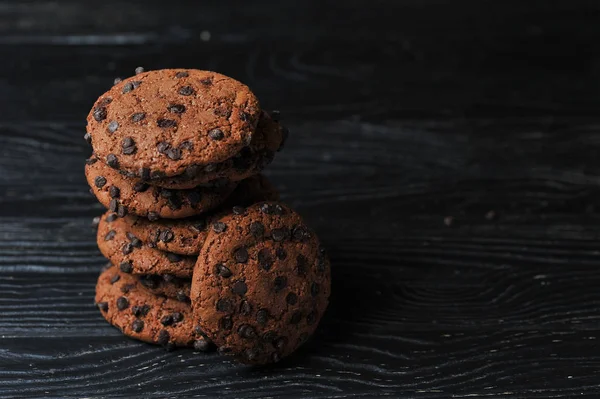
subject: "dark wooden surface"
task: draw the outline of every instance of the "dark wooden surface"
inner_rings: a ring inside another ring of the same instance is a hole
[[[0,10],[0,397],[184,396],[259,397],[269,396],[352,397],[388,396],[425,398],[464,397],[598,397],[600,393],[600,116],[600,3],[592,1],[444,1],[440,0],[256,2],[208,4],[204,2],[30,1],[4,0]],[[103,262],[89,221],[102,209],[87,192],[82,166],[89,149],[82,139],[85,116],[95,98],[109,87],[114,76],[128,76],[138,64],[150,69],[177,67],[213,69],[243,80],[255,90],[266,108],[279,108],[293,135],[267,174],[319,233],[331,254],[334,276],[332,303],[317,335],[302,351],[279,365],[260,369],[237,365],[220,356],[181,350],[170,353],[126,338],[106,324],[93,305],[94,281]]]

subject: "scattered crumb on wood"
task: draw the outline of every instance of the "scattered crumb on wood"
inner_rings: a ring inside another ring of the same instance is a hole
[[[485,219],[491,221],[491,220],[495,220],[496,216],[496,212],[493,210],[489,210],[485,215]]]
[[[452,226],[454,223],[454,217],[450,216],[446,216],[444,219],[444,224],[448,227]]]

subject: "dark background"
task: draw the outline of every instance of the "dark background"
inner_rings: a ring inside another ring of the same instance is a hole
[[[496,397],[597,397],[600,393],[600,217],[598,213],[600,129],[600,4],[595,1],[452,1],[432,0],[185,2],[169,1],[8,1],[0,2],[0,398],[13,396],[204,395],[236,398],[286,395],[329,397],[385,395],[424,398],[477,396]],[[266,109],[279,108],[293,135],[266,174],[318,232],[332,256],[334,282],[331,306],[316,336],[300,353],[271,368],[247,368],[214,354],[198,354],[184,349],[170,353],[126,338],[105,322],[93,304],[95,279],[104,261],[96,247],[91,220],[102,208],[87,192],[82,163],[90,151],[83,139],[85,118],[95,99],[111,86],[114,76],[129,76],[140,65],[148,69],[180,67],[216,70],[241,80],[252,87]]]

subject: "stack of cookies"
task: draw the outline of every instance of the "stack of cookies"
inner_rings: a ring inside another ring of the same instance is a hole
[[[240,82],[218,73],[198,70],[163,70],[146,72],[138,68],[135,76],[124,80],[116,79],[113,87],[98,99],[88,117],[86,138],[93,146],[93,154],[87,161],[85,173],[92,192],[108,211],[96,219],[98,247],[111,264],[99,277],[96,289],[96,303],[105,319],[128,336],[169,348],[185,346],[204,351],[214,347],[247,363],[260,364],[275,362],[291,353],[310,337],[327,306],[330,289],[330,265],[315,233],[306,226],[298,214],[280,201],[277,192],[260,172],[281,148],[287,134],[278,121],[279,113],[263,111],[251,90]]]

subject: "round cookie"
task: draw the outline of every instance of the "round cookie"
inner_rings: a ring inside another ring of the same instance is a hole
[[[128,230],[137,236],[145,243],[160,250],[185,255],[197,255],[211,227],[213,219],[225,211],[230,212],[233,207],[237,205],[245,206],[256,202],[279,199],[279,193],[263,175],[255,175],[240,182],[238,186],[221,207],[208,215],[184,219],[163,219],[152,222],[145,218],[133,216],[126,216],[123,220],[128,226]]]
[[[113,266],[102,272],[97,280],[95,301],[103,316],[109,323],[118,328],[127,336],[149,343],[158,344],[170,349],[175,346],[193,346],[198,349],[211,347],[202,332],[194,326],[190,304],[167,298],[155,296],[141,287],[140,282],[132,276],[124,273]]]
[[[305,226],[299,215],[283,204],[275,202],[263,202],[248,207],[245,211],[222,218],[219,222],[223,224],[220,231],[210,231],[195,266],[192,280],[191,297],[194,318],[209,338],[220,347],[220,351],[235,355],[243,362],[257,364],[275,362],[290,354],[304,342],[314,331],[327,306],[330,292],[330,269],[329,262],[314,232]]]
[[[230,158],[251,142],[261,112],[258,100],[249,88],[236,80],[215,72],[189,69],[165,69],[155,71],[143,72],[117,83],[97,100],[87,118],[87,129],[94,151],[102,161],[114,168],[127,171],[143,178],[154,178],[181,175],[190,165],[218,163]]]
[[[97,199],[107,208],[121,216],[131,213],[141,216],[145,216],[153,220],[160,218],[182,218],[197,215],[208,211],[220,205],[235,188],[238,183],[226,182],[217,186],[201,186],[187,190],[174,190],[161,188],[138,182],[124,176],[93,157],[86,162],[85,172],[88,183]]]
[[[271,118],[269,114],[263,111],[254,137],[250,145],[244,148],[232,158],[216,164],[202,165],[193,165],[186,169],[185,173],[179,176],[153,180],[153,185],[174,189],[181,189],[192,188],[205,183],[222,178],[232,181],[240,181],[258,173],[273,161],[276,152],[284,145],[284,139],[287,135],[287,130]]]
[[[97,237],[98,246],[103,255],[114,265],[120,268],[124,273],[143,274],[170,274],[177,277],[186,278],[191,277],[196,258],[161,251],[144,245],[141,239],[128,231],[126,222],[121,218],[116,217],[114,213],[108,212],[101,216],[98,226]]]
[[[177,277],[169,274],[165,274],[163,275],[142,275],[134,276],[140,281],[141,285],[154,295],[163,296],[185,302],[190,303],[190,297],[191,280]]]

